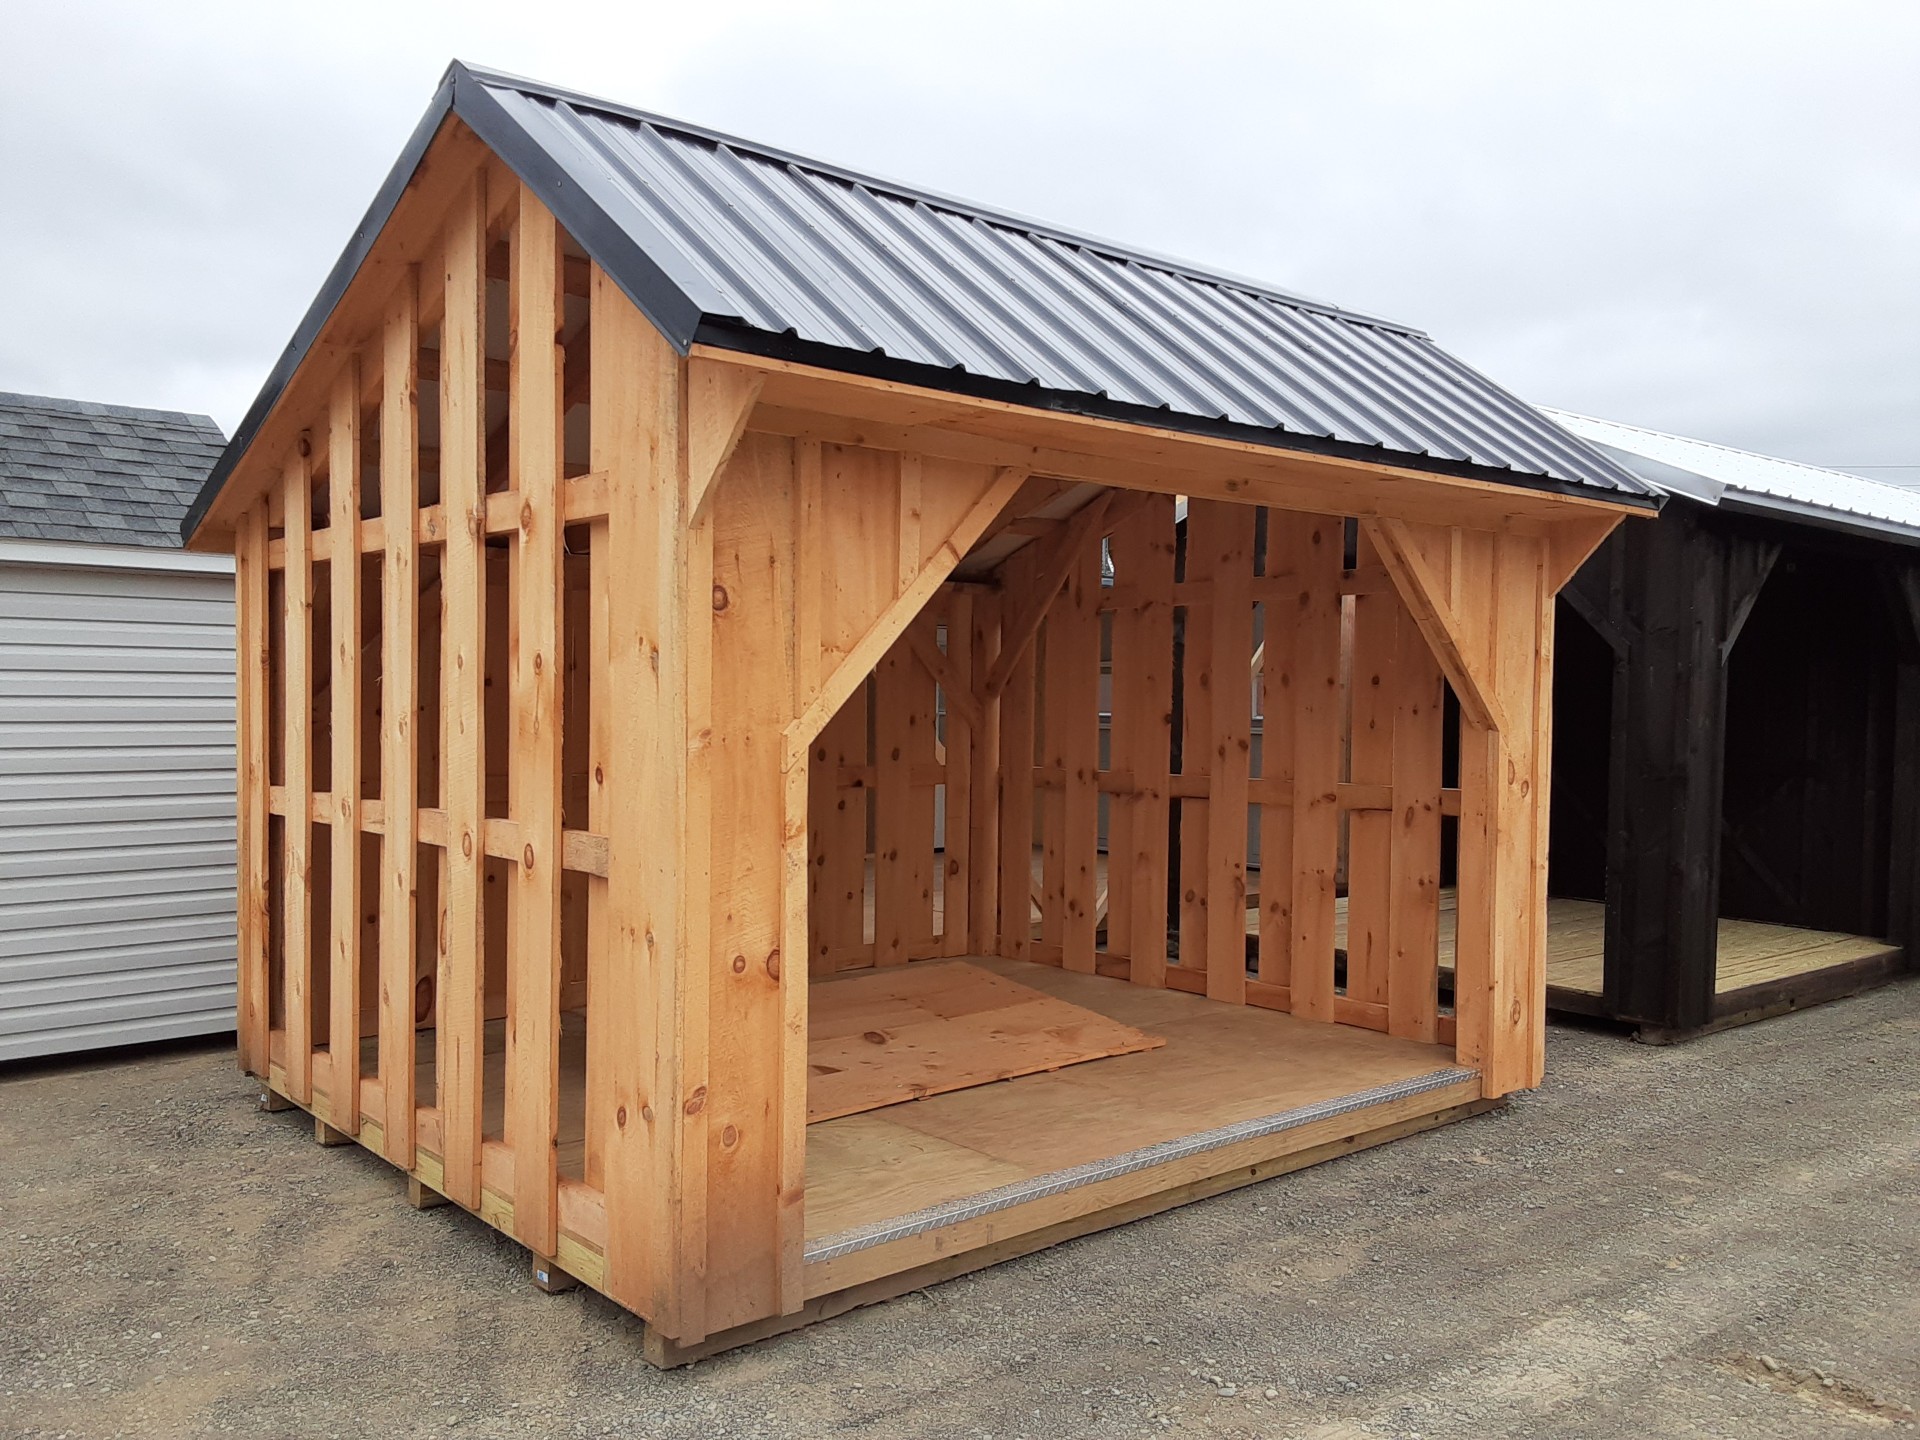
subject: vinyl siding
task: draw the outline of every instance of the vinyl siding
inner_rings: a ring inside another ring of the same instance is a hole
[[[234,606],[231,574],[13,562],[0,556],[0,1062],[233,1029],[235,998]]]

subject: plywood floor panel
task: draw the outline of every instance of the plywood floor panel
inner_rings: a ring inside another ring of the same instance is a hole
[[[809,993],[808,1124],[1012,1078],[1156,1048],[1164,1041],[1112,1018],[965,961],[949,960],[854,973],[814,984]]]

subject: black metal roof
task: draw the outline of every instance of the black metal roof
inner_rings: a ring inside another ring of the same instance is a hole
[[[226,438],[208,416],[0,392],[0,538],[178,547],[181,521],[221,452]]]
[[[1649,489],[1626,470],[1408,327],[600,100],[456,63],[188,520],[191,529],[324,324],[447,113],[456,114],[525,181],[577,241],[682,353],[696,342],[1027,405],[1640,504],[1653,504]]]

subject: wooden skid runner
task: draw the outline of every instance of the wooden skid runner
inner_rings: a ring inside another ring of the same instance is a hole
[[[972,965],[956,961],[869,972],[816,985],[810,998],[808,1120],[810,1124],[924,1097],[1164,1045],[1164,1040]]]

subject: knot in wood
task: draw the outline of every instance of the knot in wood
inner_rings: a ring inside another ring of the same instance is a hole
[[[523,864],[525,869],[530,872],[535,869],[535,852],[533,844],[529,843],[523,847]]]
[[[683,1107],[684,1113],[689,1116],[699,1113],[703,1108],[707,1093],[706,1087],[700,1086],[688,1098]]]
[[[878,1045],[885,1045],[889,1038],[883,1031],[868,1031],[863,1034],[863,1039],[870,1043]]]
[[[644,1123],[651,1124],[654,1119],[654,1113],[650,1104],[643,1103],[641,1109],[641,1117]]]
[[[543,654],[537,651],[532,655],[532,669],[537,676],[543,672],[544,664]]]
[[[712,608],[717,613],[724,612],[730,604],[730,598],[726,589],[723,585],[716,583],[712,586]]]
[[[519,518],[519,526],[523,534],[530,534],[534,527],[534,512],[529,502],[523,502]]]
[[[625,1129],[628,1117],[626,1107],[622,1105],[617,1108],[616,1117],[616,1124],[618,1128]]]
[[[732,969],[734,973],[739,974],[744,973],[747,966],[747,962],[744,955],[736,955],[732,961]]]
[[[463,830],[461,836],[461,851],[464,858],[471,858],[473,854],[473,836],[470,830]]]
[[[738,1130],[734,1125],[728,1124],[723,1129],[721,1140],[724,1149],[732,1149],[737,1145],[739,1138]]]
[[[781,951],[776,948],[769,953],[765,961],[765,968],[769,977],[777,981],[780,977],[781,963]]]
[[[605,784],[604,775],[604,771],[601,765],[596,764],[593,771],[593,776],[596,786],[601,786]]]
[[[309,434],[303,432],[297,443],[297,452],[303,458],[309,458],[312,453],[312,442]]]

